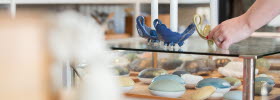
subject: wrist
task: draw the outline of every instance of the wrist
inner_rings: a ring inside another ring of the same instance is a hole
[[[257,30],[256,26],[255,26],[249,18],[247,14],[246,13],[242,15],[241,14],[240,19],[241,22],[244,26],[244,28],[251,32],[251,33]]]

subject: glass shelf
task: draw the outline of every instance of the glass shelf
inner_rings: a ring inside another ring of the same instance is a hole
[[[185,41],[185,43],[181,48],[177,47],[173,49],[167,49],[163,46],[159,46],[147,45],[147,42],[143,41],[129,41],[129,42],[110,45],[113,50],[124,50],[137,51],[158,52],[172,53],[191,54],[205,55],[224,56],[238,57],[243,56],[255,56],[258,58],[279,53],[280,53],[280,39],[274,38],[267,38],[251,37],[238,43],[232,45],[228,50],[223,50],[215,47],[209,47],[206,40],[203,40],[199,37],[192,37]]]

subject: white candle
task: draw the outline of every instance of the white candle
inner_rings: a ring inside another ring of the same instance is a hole
[[[218,14],[219,16],[218,11],[219,13],[218,4],[219,4],[218,0],[210,0],[210,12],[211,16],[210,17],[211,29],[216,28],[214,27],[218,25],[218,19],[219,18]]]
[[[15,0],[11,0],[10,3],[10,13],[12,18],[15,18],[16,14],[16,5]]]
[[[158,0],[152,0],[151,3],[151,25],[152,27],[150,28],[155,29],[153,23],[154,20],[157,19],[158,19]]]
[[[170,28],[172,31],[177,32],[178,30],[178,0],[171,0],[170,7]]]

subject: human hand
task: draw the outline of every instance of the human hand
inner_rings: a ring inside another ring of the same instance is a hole
[[[247,20],[246,20],[245,16],[240,16],[235,18],[227,20],[223,22],[214,28],[206,38],[210,40],[212,39],[218,47],[224,49],[228,49],[231,44],[235,43],[247,38],[252,34],[254,30],[251,28],[250,27]]]

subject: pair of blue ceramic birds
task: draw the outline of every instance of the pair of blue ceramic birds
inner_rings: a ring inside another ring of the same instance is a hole
[[[145,20],[143,16],[138,16],[136,20],[137,24],[137,30],[139,35],[144,38],[148,39],[148,42],[156,42],[163,41],[165,46],[175,46],[175,44],[177,44],[181,47],[184,43],[184,41],[188,38],[195,32],[196,28],[195,24],[191,23],[183,33],[173,32],[164,24],[158,19],[154,20],[153,23],[155,30],[153,30],[145,24]]]

